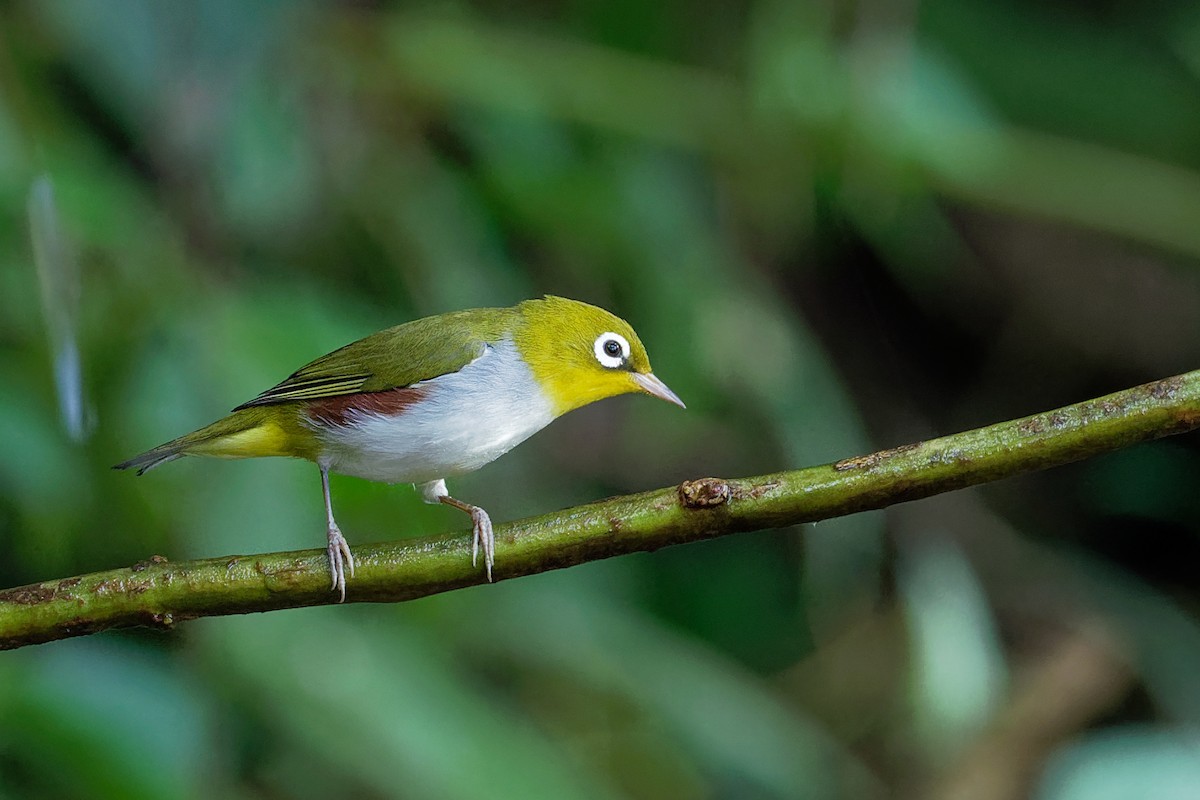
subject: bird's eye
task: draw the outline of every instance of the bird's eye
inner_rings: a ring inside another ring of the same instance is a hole
[[[629,345],[627,340],[619,334],[608,332],[601,334],[594,342],[594,353],[596,358],[603,367],[615,369],[623,366],[629,355]]]

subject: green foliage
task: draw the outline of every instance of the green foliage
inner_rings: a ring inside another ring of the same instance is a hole
[[[179,462],[138,480],[108,466],[223,414],[317,355],[374,330],[427,314],[554,293],[606,306],[637,327],[661,376],[689,403],[688,413],[633,397],[573,413],[454,490],[502,520],[704,474],[757,474],[829,460],[1049,408],[1195,367],[1200,357],[1200,150],[1200,13],[1188,2],[1077,4],[932,0],[917,6],[794,2],[427,5],[28,0],[0,4],[0,213],[0,505],[0,585],[11,586],[165,555],[174,559],[320,546],[323,530],[316,469],[298,462]],[[970,493],[782,533],[754,534],[391,607],[318,609],[200,622],[177,634],[121,634],[0,656],[0,797],[663,797],[864,797],[900,790],[983,797],[998,773],[1049,799],[1094,796],[1097,785],[1163,795],[1193,779],[1195,752],[1175,725],[1199,723],[1194,442],[1185,439]],[[335,478],[340,523],[353,544],[459,527],[455,511],[422,505],[410,490]],[[34,204],[53,209],[53,263],[37,262],[26,216]],[[1064,685],[1057,667],[1074,652],[1090,653]],[[72,384],[67,342],[77,344],[81,381]],[[53,203],[30,199],[43,176]]]

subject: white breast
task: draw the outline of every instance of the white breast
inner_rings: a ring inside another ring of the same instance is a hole
[[[499,457],[550,423],[554,417],[550,403],[510,339],[487,347],[484,354],[457,372],[416,384],[427,391],[421,401],[395,415],[350,411],[344,424],[312,423],[323,446],[318,462],[335,472],[388,483],[422,483],[473,471]]]

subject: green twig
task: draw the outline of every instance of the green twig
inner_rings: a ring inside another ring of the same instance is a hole
[[[1038,415],[821,466],[739,480],[706,478],[651,492],[616,498],[498,526],[495,577],[502,580],[610,557],[739,532],[820,520],[894,504],[1070,462],[1200,426],[1200,374],[1200,370]],[[125,568],[0,591],[0,650],[124,626],[145,625],[167,627],[186,619],[333,603],[324,549],[171,563],[159,557]],[[470,538],[462,533],[355,547],[356,573],[348,587],[347,602],[396,602],[483,583],[483,570],[470,565]]]

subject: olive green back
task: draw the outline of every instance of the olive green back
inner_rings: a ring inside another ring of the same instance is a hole
[[[517,308],[485,308],[459,311],[413,321],[370,335],[319,358],[298,370],[282,382],[235,409],[239,410],[252,407],[403,387],[457,371],[482,354],[485,345],[498,340],[512,329],[519,315]]]

